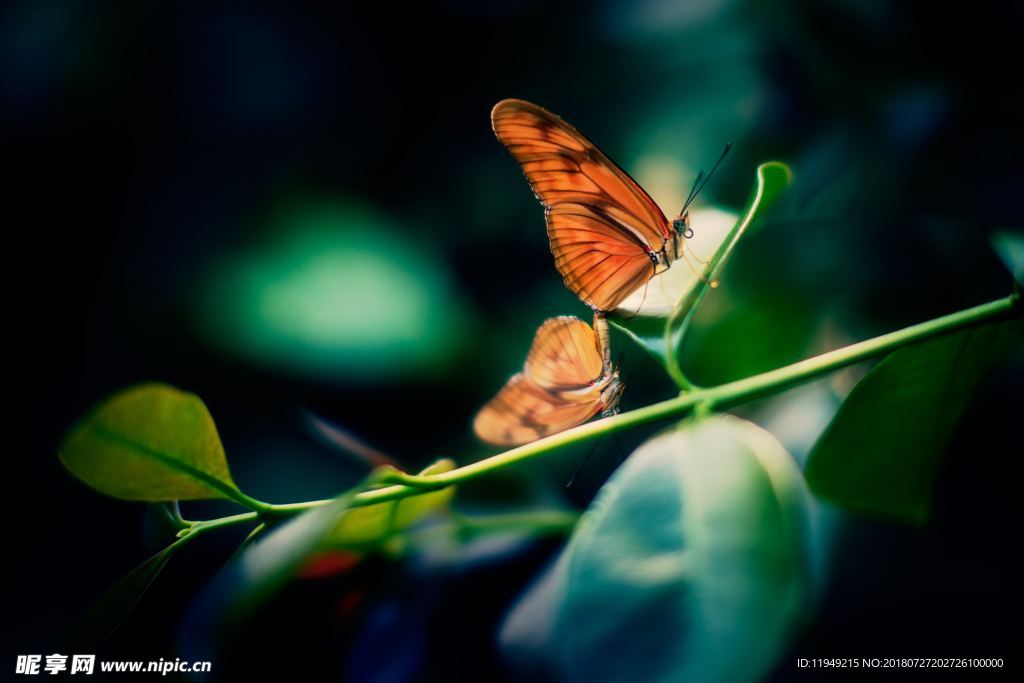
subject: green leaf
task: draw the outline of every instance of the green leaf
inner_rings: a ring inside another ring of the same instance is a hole
[[[532,634],[545,631],[548,662],[569,682],[755,681],[764,676],[783,653],[806,606],[809,590],[805,560],[807,497],[797,465],[773,436],[753,424],[727,415],[686,422],[645,442],[608,481],[582,519],[551,575],[537,584],[543,600],[527,595],[505,624],[501,642],[511,656],[536,643]],[[556,617],[552,622],[543,615],[543,605],[554,606]]]
[[[1000,232],[993,235],[991,239],[993,247],[1004,262],[1018,284],[1024,287],[1024,233]]]
[[[76,626],[64,643],[68,648],[95,649],[95,646],[107,640],[126,618],[153,582],[182,542],[178,541],[161,550],[139,565],[115,584],[90,610]]]
[[[695,321],[687,331],[685,348],[681,350],[685,367],[692,368],[692,378],[703,386],[713,386],[753,376],[807,358],[810,342],[821,329],[821,316],[816,310],[806,291],[795,291],[776,282],[743,292],[738,285],[728,293],[729,303],[717,315]]]
[[[246,504],[248,498],[237,489],[229,472],[223,448],[212,419],[200,398],[164,384],[146,384],[127,389],[108,399],[72,429],[59,448],[60,459],[72,474],[98,491],[117,498],[146,501],[163,501],[214,498],[231,498]]]
[[[455,494],[455,487],[449,487],[396,501],[350,509],[340,520],[328,539],[329,545],[354,549],[365,549],[379,544],[411,526],[423,516],[446,507]],[[432,464],[420,472],[420,476],[438,474],[450,471],[456,466],[450,459],[442,459]]]
[[[899,349],[885,358],[853,388],[810,453],[805,469],[808,484],[815,495],[852,510],[918,524],[927,520],[930,512],[933,480],[944,447],[981,378],[991,364],[996,346],[1008,335],[1004,325],[992,324],[966,329]]]
[[[686,329],[696,309],[709,289],[714,287],[727,259],[749,227],[772,204],[791,181],[792,174],[788,166],[780,162],[767,162],[758,167],[754,186],[743,212],[726,233],[722,228],[720,220],[721,212],[704,214],[695,211],[693,218],[694,231],[710,231],[715,250],[700,274],[678,262],[622,303],[610,319],[613,324],[658,360],[681,389],[689,389],[693,387],[683,374],[679,360],[679,352]]]

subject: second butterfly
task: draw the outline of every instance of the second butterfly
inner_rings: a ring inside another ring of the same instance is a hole
[[[474,422],[474,431],[482,440],[499,445],[521,445],[581,424],[599,413],[611,414],[616,411],[624,386],[610,360],[607,321],[600,315],[595,315],[593,327],[574,317],[562,316],[546,320],[537,331],[522,372],[515,375],[478,413]]]

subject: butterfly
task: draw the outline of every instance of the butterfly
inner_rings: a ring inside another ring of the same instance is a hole
[[[493,131],[519,163],[534,193],[544,207],[551,251],[566,286],[595,311],[611,312],[627,297],[683,256],[684,241],[692,236],[687,208],[703,187],[700,173],[681,212],[670,222],[646,191],[593,143],[559,117],[537,105],[522,100],[506,99],[494,106],[491,115]],[[729,150],[729,145],[704,180],[704,184]]]
[[[473,431],[483,440],[498,445],[521,445],[581,424],[600,412],[606,415],[616,412],[624,386],[610,360],[607,320],[596,314],[593,327],[575,317],[563,316],[548,319],[538,328],[522,371],[511,378],[499,392],[476,414]]]

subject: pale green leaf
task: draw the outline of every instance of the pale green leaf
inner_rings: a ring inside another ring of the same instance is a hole
[[[751,423],[726,415],[682,423],[644,443],[608,481],[582,519],[551,575],[537,584],[538,599],[528,594],[506,622],[501,641],[507,653],[515,655],[537,646],[534,629],[548,634],[541,647],[548,668],[570,683],[721,681],[730,683],[763,679],[785,651],[806,610],[810,588],[806,563],[807,497],[797,465],[773,436]],[[554,611],[553,617],[545,616],[545,605]]]
[[[194,395],[164,384],[146,384],[124,390],[106,400],[72,429],[59,448],[60,459],[70,472],[90,486],[108,495],[129,500],[162,501],[214,498],[243,498],[231,478],[223,448],[213,421],[202,400]]]

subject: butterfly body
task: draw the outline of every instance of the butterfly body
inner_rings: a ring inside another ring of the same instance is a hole
[[[492,126],[496,135],[519,163],[536,197],[545,208],[545,218],[551,251],[566,286],[597,312],[611,312],[628,296],[683,256],[685,239],[692,235],[685,211],[670,222],[653,200],[632,178],[595,145],[565,121],[539,106],[522,100],[509,99],[499,102],[492,111]]]
[[[602,417],[607,417],[618,413],[620,400],[625,388],[625,382],[620,379],[617,370],[610,381],[605,384],[600,390],[602,399],[601,412]]]
[[[673,262],[684,257],[683,253],[685,240],[692,236],[692,231],[689,225],[688,213],[684,213],[672,221],[670,225],[671,229],[670,237],[662,246],[661,251],[654,253],[655,275],[660,274],[669,268]]]
[[[482,440],[499,445],[520,445],[581,424],[598,414],[608,414],[616,409],[624,387],[617,370],[611,366],[607,349],[607,321],[596,315],[594,328],[574,317],[562,316],[546,320],[537,331],[523,370],[512,377],[491,401],[482,408],[474,420],[474,430]]]

